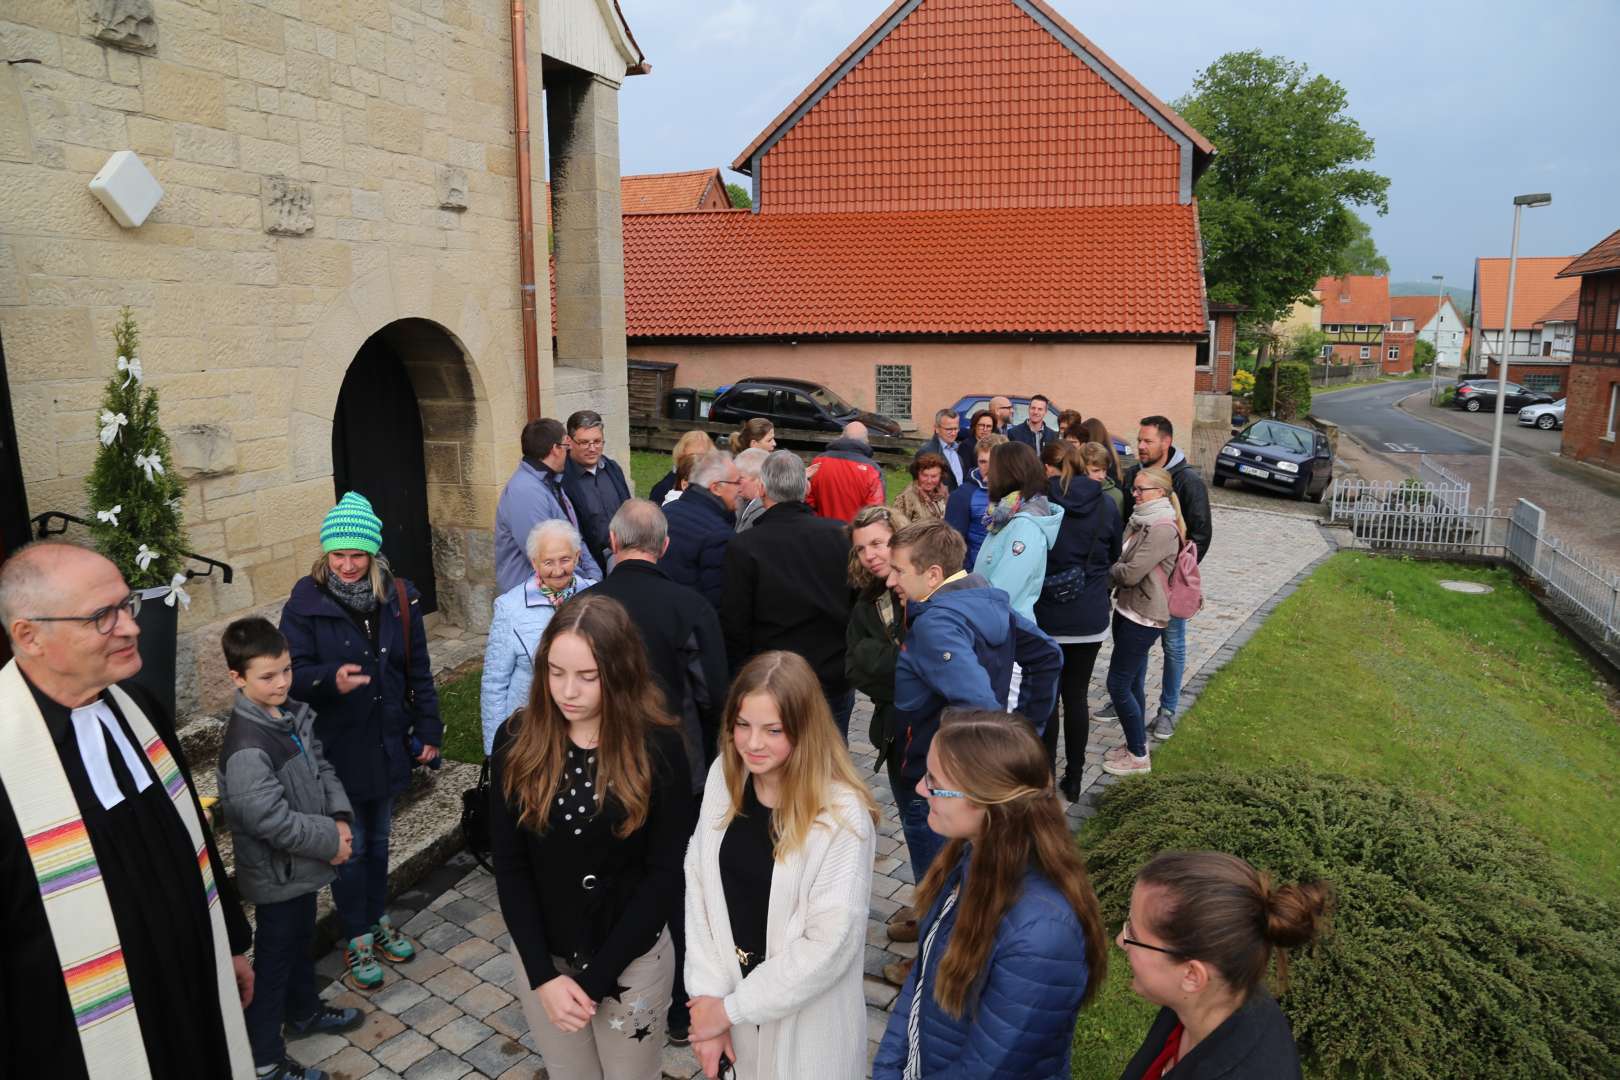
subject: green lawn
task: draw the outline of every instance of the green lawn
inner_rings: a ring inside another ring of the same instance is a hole
[[[1613,839],[1620,813],[1620,706],[1615,694],[1506,571],[1344,552],[1328,561],[1288,599],[1199,696],[1170,741],[1154,750],[1154,775],[1186,773],[1217,765],[1240,768],[1304,763],[1321,771],[1365,777],[1440,796],[1472,811],[1511,818],[1545,843],[1581,885],[1602,898],[1620,899],[1620,852]],[[1129,992],[1129,963],[1115,949],[1109,978],[1094,1010],[1083,1013],[1076,1032],[1073,1077],[1117,1076],[1155,1014]],[[1497,590],[1483,597],[1447,592],[1437,584],[1446,578],[1485,582]]]
[[[440,713],[445,729],[442,753],[449,759],[477,764],[483,761],[481,721],[479,715],[481,666],[475,668],[438,687]]]

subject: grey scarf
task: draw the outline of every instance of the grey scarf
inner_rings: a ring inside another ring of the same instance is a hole
[[[339,603],[358,614],[368,614],[377,608],[377,598],[372,588],[369,573],[352,583],[346,582],[337,575],[330,572],[327,576],[326,588]]]

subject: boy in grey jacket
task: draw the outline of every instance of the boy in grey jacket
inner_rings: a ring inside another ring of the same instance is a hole
[[[321,1002],[315,990],[313,946],[317,894],[351,853],[350,802],[313,733],[314,711],[306,704],[288,699],[292,676],[288,643],[274,625],[261,617],[233,621],[223,633],[222,648],[237,692],[225,731],[219,762],[220,805],[234,841],[236,879],[242,896],[256,905],[254,992],[244,1014],[258,1076],[284,1080],[326,1080],[327,1073],[299,1065],[284,1054],[283,1024],[296,1035],[353,1030],[364,1020],[357,1008],[335,1009]]]

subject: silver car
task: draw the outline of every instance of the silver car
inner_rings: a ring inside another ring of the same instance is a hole
[[[1526,426],[1532,426],[1548,431],[1563,428],[1564,422],[1566,399],[1562,398],[1555,402],[1548,404],[1528,405],[1518,412],[1518,424]]]

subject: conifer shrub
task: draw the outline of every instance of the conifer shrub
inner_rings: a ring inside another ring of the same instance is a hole
[[[1104,795],[1082,841],[1108,924],[1118,926],[1127,912],[1134,872],[1157,852],[1209,848],[1238,854],[1280,882],[1319,879],[1333,883],[1337,903],[1328,934],[1293,956],[1283,1004],[1311,1077],[1550,1080],[1620,1075],[1620,909],[1577,888],[1540,843],[1511,821],[1480,818],[1441,800],[1405,793],[1384,784],[1291,768],[1242,773],[1222,769],[1120,783]],[[1120,963],[1109,977],[1128,978],[1128,967]]]
[[[1257,411],[1267,411],[1280,420],[1293,420],[1308,413],[1312,399],[1310,369],[1306,364],[1295,361],[1285,361],[1275,366],[1267,365],[1256,373],[1252,399]],[[1276,381],[1275,399],[1272,388],[1274,369]]]

